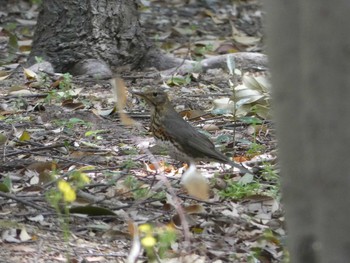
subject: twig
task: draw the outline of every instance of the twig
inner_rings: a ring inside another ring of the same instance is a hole
[[[3,97],[3,99],[21,98],[45,98],[49,95],[47,94],[26,94],[20,95],[21,94],[17,95],[8,95]]]
[[[21,150],[10,153],[6,153],[5,152],[4,157],[8,157],[18,155],[24,153],[31,153],[33,152],[45,150],[58,148],[67,146],[65,145],[67,144],[54,144],[56,145],[43,146],[35,148],[33,148],[29,150]]]
[[[29,206],[41,211],[45,211],[47,210],[35,204],[19,198],[12,194],[5,193],[0,191],[0,196],[5,198],[14,200],[25,205]]]

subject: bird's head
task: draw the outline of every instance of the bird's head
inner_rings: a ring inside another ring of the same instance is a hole
[[[169,100],[167,95],[164,91],[159,89],[153,88],[151,91],[151,89],[144,91],[133,91],[132,93],[146,100],[147,103],[152,107],[163,107],[169,104]]]

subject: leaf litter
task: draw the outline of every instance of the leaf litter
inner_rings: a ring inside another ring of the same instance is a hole
[[[149,131],[149,114],[145,105],[127,92],[121,92],[122,103],[114,105],[110,83],[72,77],[70,90],[65,91],[58,88],[63,75],[48,75],[44,79],[29,70],[15,70],[15,65],[22,62],[30,48],[36,13],[36,6],[29,7],[33,17],[22,19],[25,9],[16,13],[6,13],[5,20],[18,22],[14,33],[4,35],[8,40],[7,64],[2,66],[0,121],[1,134],[5,137],[2,144],[1,177],[1,189],[0,229],[2,236],[1,258],[9,262],[32,262],[35,257],[40,262],[64,262],[68,253],[77,263],[84,259],[88,262],[121,262],[133,256],[140,261],[146,260],[141,248],[132,255],[131,246],[139,246],[141,241],[128,228],[130,223],[137,225],[149,223],[157,230],[169,224],[176,229],[177,238],[167,250],[167,262],[281,262],[285,255],[284,239],[286,234],[278,187],[278,171],[275,167],[275,148],[274,129],[269,119],[269,104],[268,75],[264,72],[244,71],[242,75],[233,75],[221,69],[209,70],[206,74],[180,75],[165,82],[159,79],[135,78],[127,75],[123,76],[127,90],[152,85],[164,86],[168,90],[176,109],[200,129],[205,130],[219,148],[237,161],[241,160],[254,168],[254,175],[240,175],[214,163],[197,165],[198,173],[207,180],[209,189],[189,195],[180,182],[186,168],[171,159],[161,149],[151,153],[147,147],[139,148],[138,143],[154,144]],[[262,51],[261,10],[259,1],[244,1],[232,4],[227,1],[179,1],[175,4],[158,1],[144,1],[141,22],[160,47],[177,56],[189,56],[196,60],[219,54],[240,51]],[[69,180],[71,173],[87,166],[84,171],[91,181],[77,193],[77,199],[72,204],[69,226],[71,235],[68,243],[64,241],[61,225],[53,208],[48,204],[45,195],[49,189],[56,187],[57,180]],[[181,215],[187,220],[189,243],[185,243],[181,225]],[[239,117],[254,115],[264,121],[257,124],[253,119],[241,121]],[[141,123],[142,129],[124,126],[135,122]],[[235,190],[227,191],[230,185],[240,186]],[[176,196],[169,192],[168,182]],[[183,211],[177,210],[180,201]],[[139,72],[139,76],[148,76],[143,72]],[[223,110],[214,112],[224,104]],[[15,247],[11,240],[20,244]],[[116,112],[125,112],[120,117]]]

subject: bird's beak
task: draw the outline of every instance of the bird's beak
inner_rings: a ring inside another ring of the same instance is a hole
[[[138,90],[134,90],[130,92],[132,93],[132,94],[140,97],[144,99],[148,98],[147,97],[146,94]]]
[[[132,90],[131,93],[138,96],[142,96],[140,97],[144,96],[144,93],[140,92],[142,91],[136,90]]]
[[[138,90],[135,90],[131,91],[132,94],[140,97],[146,101],[147,103],[151,103],[147,96],[147,94],[145,94],[145,93]]]

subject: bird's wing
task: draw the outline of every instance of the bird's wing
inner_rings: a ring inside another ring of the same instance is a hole
[[[197,130],[187,122],[181,118],[181,116],[173,114],[168,114],[163,120],[165,131],[170,137],[174,138],[174,141],[179,142],[184,150],[192,153],[195,158],[209,158],[215,159],[224,163],[228,161],[227,157],[222,154],[215,149],[215,146],[209,138]]]

